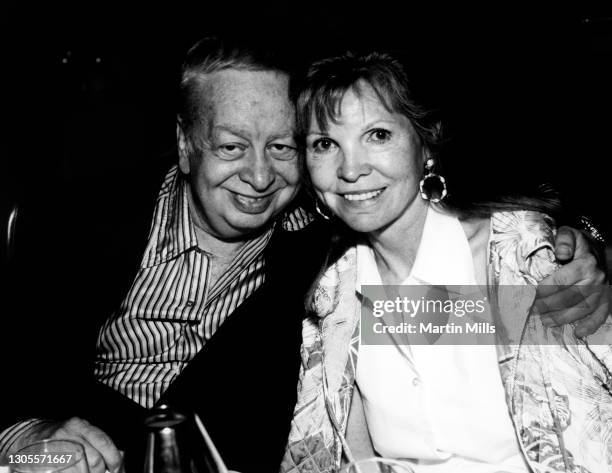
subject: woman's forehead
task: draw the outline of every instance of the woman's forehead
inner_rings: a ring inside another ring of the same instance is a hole
[[[339,125],[357,125],[376,120],[401,121],[402,116],[393,111],[388,104],[388,100],[384,100],[382,95],[371,85],[364,81],[360,81],[336,96],[332,102],[327,102],[325,107],[313,107],[310,118],[310,129],[318,128],[325,132],[330,124]]]

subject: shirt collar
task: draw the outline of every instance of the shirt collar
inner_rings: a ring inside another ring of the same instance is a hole
[[[402,284],[411,285],[476,285],[473,260],[471,250],[461,223],[457,217],[439,211],[429,206],[417,255],[409,276]],[[361,285],[382,285],[382,281],[377,267],[372,248],[365,243],[359,243],[357,247],[357,290],[361,293]]]
[[[149,267],[161,264],[197,246],[197,240],[193,223],[190,216],[187,192],[188,188],[187,181],[176,165],[170,169],[165,178],[159,193],[149,236],[149,241],[141,267]]]
[[[420,246],[411,273],[409,277],[410,281],[404,284],[457,285],[476,285],[475,272],[472,252],[462,224],[456,216],[446,213],[429,206]]]
[[[198,246],[194,225],[190,214],[188,194],[189,188],[187,180],[176,165],[170,169],[165,178],[159,193],[149,236],[148,246],[142,261],[141,268],[153,267],[166,262]],[[241,267],[248,263],[265,248],[271,237],[275,225],[272,225],[267,231],[247,242],[234,259],[235,264]]]
[[[361,287],[367,285],[382,285],[382,281],[377,266],[372,248],[365,242],[358,243],[356,248],[357,274],[357,290],[361,295],[362,293]]]

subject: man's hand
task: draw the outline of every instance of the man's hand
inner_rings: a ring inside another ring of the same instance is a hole
[[[11,449],[13,451],[35,442],[45,439],[74,440],[84,446],[90,473],[103,473],[107,470],[111,473],[117,473],[122,470],[122,455],[108,436],[101,430],[82,419],[76,417],[63,422],[50,422],[37,425],[28,431],[17,440]]]
[[[581,232],[569,227],[560,227],[555,242],[555,254],[558,261],[564,264],[560,269],[543,280],[538,285],[534,307],[541,316],[543,324],[547,326],[556,326],[574,322],[578,322],[575,328],[576,336],[583,337],[594,333],[604,323],[610,312],[609,307],[608,288],[606,284],[606,276],[604,269],[597,267],[597,261],[590,248],[587,240]]]

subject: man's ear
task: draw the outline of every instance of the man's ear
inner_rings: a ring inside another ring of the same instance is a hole
[[[179,168],[185,175],[190,173],[189,151],[186,137],[181,125],[180,121],[177,121],[176,133],[177,135],[177,143],[179,159]]]

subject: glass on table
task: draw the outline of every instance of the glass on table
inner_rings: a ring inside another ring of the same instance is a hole
[[[354,461],[348,464],[341,469],[341,473],[414,473],[414,470],[404,462],[401,462],[397,460],[379,457],[373,457]]]
[[[70,440],[58,440],[50,439],[34,443],[23,448],[11,455],[8,455],[9,465],[9,472],[14,473],[89,473],[87,460],[83,446],[78,442]]]

